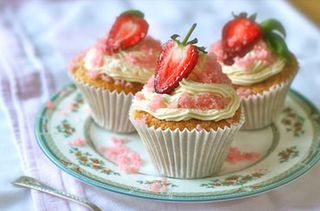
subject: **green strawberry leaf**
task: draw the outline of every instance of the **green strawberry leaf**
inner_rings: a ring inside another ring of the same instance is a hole
[[[257,13],[255,13],[249,16],[249,18],[250,20],[255,21],[257,16]]]
[[[120,14],[120,16],[125,15],[132,15],[142,18],[144,18],[144,13],[138,10],[128,10]]]
[[[275,31],[279,33],[284,37],[286,37],[286,33],[285,29],[281,23],[277,20],[273,19],[268,19],[260,23],[260,25],[262,29],[263,33],[265,33],[267,34],[273,31]]]
[[[284,40],[282,36],[281,37],[278,33],[270,32],[267,34],[265,34],[264,38],[271,50],[275,52],[279,57],[287,60],[287,62],[290,62],[291,58],[291,55]]]

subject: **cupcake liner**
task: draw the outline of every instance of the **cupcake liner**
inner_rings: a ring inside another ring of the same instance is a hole
[[[246,120],[242,128],[244,130],[249,130],[260,129],[270,125],[277,117],[282,110],[284,106],[286,96],[294,77],[293,77],[288,80],[275,86],[270,88],[270,90],[266,91],[261,94],[254,95],[243,99],[241,99],[241,103],[244,109],[245,117]]]
[[[124,92],[118,93],[115,91],[110,91],[95,87],[78,80],[73,77],[73,81],[79,90],[83,95],[91,110],[91,114],[94,120],[99,126],[114,132],[123,133],[129,133],[135,131],[135,130],[128,118],[129,109],[134,95],[130,93],[126,95]]]
[[[218,173],[227,155],[228,150],[233,140],[234,135],[239,131],[244,121],[244,116],[242,112],[239,123],[234,124],[229,127],[220,128],[216,130],[212,130],[208,132],[204,130],[199,131],[195,129],[191,131],[186,129],[182,131],[178,129],[173,130],[167,129],[163,130],[159,128],[148,127],[140,122],[134,120],[130,113],[130,119],[137,131],[149,154],[154,165],[161,175],[177,178],[190,179],[207,177]]]

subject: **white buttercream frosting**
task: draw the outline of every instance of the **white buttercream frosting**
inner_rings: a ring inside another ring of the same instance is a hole
[[[238,96],[234,90],[231,86],[226,84],[204,83],[195,82],[190,80],[183,79],[179,84],[175,91],[169,95],[167,94],[163,94],[161,95],[163,99],[168,106],[164,108],[159,108],[155,110],[150,109],[151,102],[156,95],[160,95],[151,90],[145,86],[141,92],[143,99],[137,99],[137,96],[133,101],[131,110],[139,110],[147,112],[151,114],[155,117],[162,120],[173,121],[179,121],[192,119],[196,119],[209,121],[218,121],[229,118],[233,117],[240,105],[240,100]],[[190,108],[178,108],[169,106],[176,104],[183,93],[187,93],[189,95],[197,95],[209,93],[214,95],[218,97],[230,99],[228,103],[223,109],[208,109],[206,110]]]

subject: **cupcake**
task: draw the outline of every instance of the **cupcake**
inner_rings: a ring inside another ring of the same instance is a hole
[[[255,15],[248,17],[246,13],[242,13],[238,16],[236,16],[223,27],[222,35],[222,39],[212,45],[210,51],[215,53],[224,73],[231,79],[233,85],[241,99],[241,102],[245,111],[246,119],[243,129],[259,129],[270,125],[276,118],[283,108],[286,95],[289,89],[291,83],[297,72],[298,66],[297,61],[293,54],[289,51],[284,40],[286,34],[284,28],[280,22],[274,19],[268,19],[259,24],[255,20]]]
[[[244,117],[240,107],[240,99],[233,88],[229,79],[222,71],[215,55],[206,53],[203,47],[196,47],[197,39],[188,40],[196,25],[194,24],[183,41],[178,41],[178,35],[173,35],[169,41],[163,45],[157,64],[155,76],[151,78],[141,91],[137,92],[130,108],[129,117],[140,136],[153,163],[161,175],[177,178],[201,178],[216,174],[222,166],[233,138],[244,122]]]
[[[104,37],[98,40],[94,45],[84,52],[76,56],[71,63],[69,70],[72,79],[86,100],[90,107],[92,116],[95,122],[100,126],[115,132],[126,133],[133,132],[134,128],[128,119],[128,113],[132,99],[135,93],[142,89],[143,86],[154,73],[155,66],[161,47],[160,42],[147,35],[148,31],[148,24],[144,18],[144,14],[141,11],[131,10],[121,14],[115,21],[109,33]]]

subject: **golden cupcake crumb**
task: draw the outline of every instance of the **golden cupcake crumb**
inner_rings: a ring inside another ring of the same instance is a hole
[[[115,89],[118,93],[123,92],[127,93],[126,94],[130,93],[134,94],[142,89],[143,85],[143,84],[135,82],[130,82],[131,86],[125,86],[127,85],[121,83],[117,84],[114,83],[114,79],[110,82],[105,81],[100,78],[96,79],[93,79],[88,76],[87,71],[80,67],[72,73],[73,77],[78,80],[90,85],[92,85],[98,88],[100,88],[106,90],[114,91]]]
[[[160,128],[164,130],[168,128],[172,130],[174,130],[178,127],[180,131],[182,131],[186,128],[190,131],[200,126],[202,128],[207,131],[210,131],[211,129],[216,130],[219,128],[223,128],[226,126],[230,126],[239,122],[240,120],[241,112],[241,108],[239,108],[236,112],[234,116],[230,118],[218,121],[205,121],[196,119],[192,119],[184,121],[171,121],[161,120],[144,111],[133,111],[133,119],[137,120],[144,119],[148,128],[153,126],[156,128]]]
[[[236,85],[234,84],[233,86],[235,89],[240,88],[245,88],[249,89],[256,94],[261,93],[268,90],[274,85],[280,84],[296,74],[298,67],[298,63],[296,58],[292,55],[291,59],[291,63],[287,63],[283,70],[279,73],[270,77],[263,81],[262,82],[250,85]]]

